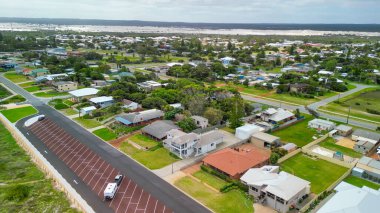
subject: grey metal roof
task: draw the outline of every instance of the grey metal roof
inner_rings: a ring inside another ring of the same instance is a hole
[[[218,140],[223,138],[223,134],[216,130],[215,130],[199,135],[200,140],[199,141],[196,145],[195,147],[198,148],[203,146],[206,145],[210,144]]]
[[[337,130],[346,132],[352,130],[352,127],[340,124],[341,125],[338,125],[335,129]]]
[[[263,132],[257,132],[253,134],[252,133],[252,137],[253,137],[266,142],[272,143],[280,139],[280,138]]]
[[[378,141],[380,140],[380,134],[373,132],[367,131],[360,129],[358,129],[354,131],[352,135],[358,136],[373,140]]]
[[[166,135],[167,132],[173,129],[179,129],[179,127],[178,126],[174,124],[174,122],[167,120],[164,120],[160,121],[156,121],[149,125],[143,128],[142,131],[143,132],[152,136],[158,139],[163,139]]]

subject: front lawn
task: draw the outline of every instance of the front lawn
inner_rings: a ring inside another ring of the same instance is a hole
[[[100,129],[93,131],[93,134],[97,135],[97,136],[106,141],[109,141],[114,139],[118,136],[116,134],[107,128],[104,128]]]
[[[135,147],[129,143],[127,142],[123,142],[120,146],[120,150],[128,155],[148,168],[152,170],[157,169],[159,169],[171,164],[179,160],[179,159],[170,154],[170,152],[166,149],[162,147],[153,150],[143,151],[145,150],[140,150]]]
[[[280,166],[282,170],[301,178],[311,182],[311,191],[316,194],[318,194],[324,191],[342,176],[348,169],[348,168],[343,167],[324,160],[309,157],[301,153],[300,153],[283,162]]]
[[[10,96],[12,94],[7,90],[9,89],[7,89],[0,84],[0,99],[2,99]]]
[[[348,183],[358,187],[361,188],[361,187],[366,186],[373,189],[378,190],[380,187],[380,185],[364,179],[354,176],[351,175],[344,179],[344,181]]]
[[[320,146],[333,151],[337,151],[342,153],[345,155],[355,158],[361,158],[362,156],[362,154],[358,152],[357,152],[352,149],[338,145],[336,144],[334,139],[330,137],[319,143]]]
[[[154,147],[158,145],[158,142],[145,135],[140,134],[136,134],[129,138],[129,140],[147,149]]]
[[[39,91],[42,89],[38,86],[30,86],[32,87],[28,87],[24,88],[25,90],[29,92],[34,92]]]
[[[33,86],[37,85],[36,84],[35,82],[26,82],[28,83],[24,83],[18,84],[20,87],[25,88]]]
[[[0,111],[10,122],[14,123],[19,120],[23,118],[34,114],[38,112],[34,107],[30,106],[26,107],[18,108],[13,109],[5,110]]]
[[[71,207],[64,193],[56,189],[50,179],[45,178],[44,174],[40,171],[23,149],[20,148],[12,136],[2,123],[0,123],[0,183],[0,204],[1,208],[0,212],[79,212]]]
[[[69,94],[66,92],[59,92],[52,90],[50,91],[42,92],[34,93],[35,96],[39,97],[48,98],[60,96],[65,96]]]
[[[97,121],[93,119],[84,119],[83,117],[80,117],[72,119],[79,123],[84,127],[88,129],[91,129],[97,127],[101,125],[102,124]]]
[[[226,127],[221,128],[221,130],[223,130],[232,134],[235,134],[235,129],[233,129],[229,127],[226,126]]]
[[[300,147],[302,147],[313,141],[314,141],[313,136],[317,134],[317,130],[310,128],[308,128],[308,122],[313,119],[313,117],[309,115],[303,115],[306,116],[304,120],[280,130],[272,132],[271,134],[280,137],[281,141],[288,143],[293,143]]]
[[[27,77],[21,74],[17,74],[14,72],[8,72],[4,74],[4,77],[15,83],[19,83],[24,82],[30,80]]]
[[[17,103],[22,102],[26,100],[23,96],[19,95],[15,95],[17,96],[14,96],[5,100],[1,102],[0,103],[1,104]]]
[[[205,183],[209,185],[218,190],[219,190],[229,182],[227,182],[213,175],[202,170],[200,170],[192,174],[195,177]]]
[[[217,213],[232,213],[236,212],[243,213],[250,213],[254,212],[253,205],[253,201],[246,196],[245,193],[239,190],[232,190],[226,193],[215,192],[207,187],[201,183],[196,181],[189,177],[183,177],[174,183],[176,186],[190,195],[195,199],[202,203]]]

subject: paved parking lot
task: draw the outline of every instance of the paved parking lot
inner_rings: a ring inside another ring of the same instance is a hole
[[[45,119],[30,126],[28,129],[48,147],[49,151],[53,153],[71,169],[92,191],[98,195],[103,202],[108,202],[108,204],[116,213],[137,212],[172,212],[172,211],[146,191],[140,186],[130,179],[124,174],[124,179],[121,184],[114,199],[110,201],[103,201],[103,192],[107,184],[113,181],[115,176],[121,173],[86,146],[81,143],[51,120]]]

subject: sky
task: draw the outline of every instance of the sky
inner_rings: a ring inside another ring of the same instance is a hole
[[[153,21],[186,22],[225,23],[323,23],[380,24],[380,0],[28,0],[0,0],[0,17],[54,18],[108,19],[109,20],[134,20]]]

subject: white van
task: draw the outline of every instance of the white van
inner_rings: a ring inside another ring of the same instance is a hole
[[[108,183],[108,184],[104,191],[104,199],[107,200],[112,200],[114,197],[117,190],[117,183]]]

